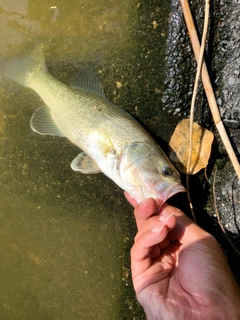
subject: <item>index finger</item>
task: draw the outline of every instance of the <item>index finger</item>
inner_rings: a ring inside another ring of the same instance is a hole
[[[136,200],[128,193],[125,191],[124,190],[124,195],[129,202],[133,207],[136,207],[137,203],[138,204]]]
[[[124,194],[126,198],[135,209],[134,210],[134,215],[135,217],[138,230],[139,230],[143,223],[145,223],[148,218],[155,214],[156,209],[156,205],[155,200],[151,198],[143,200],[142,202],[138,203],[137,202],[134,198],[130,197],[132,196],[125,191],[124,190]]]
[[[150,198],[148,198],[137,204],[134,210],[134,213],[138,230],[139,230],[144,223],[152,216],[155,215],[156,209],[156,203],[154,199]]]

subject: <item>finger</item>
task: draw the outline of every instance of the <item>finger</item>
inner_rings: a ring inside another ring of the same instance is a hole
[[[136,206],[134,212],[138,228],[138,230],[144,225],[148,228],[150,227],[145,223],[150,217],[155,216],[162,222],[166,224],[166,220],[167,222],[168,220],[167,225],[169,229],[173,228],[175,225],[175,219],[173,216],[175,215],[170,212],[166,211],[167,212],[163,211],[160,213],[162,214],[156,215],[156,209],[158,205],[155,199],[150,198],[144,200],[137,205]],[[150,219],[151,223],[157,219]]]
[[[134,207],[136,207],[137,203],[138,204],[136,200],[128,193],[125,191],[124,190],[124,195],[130,204]]]
[[[154,227],[154,228],[143,233],[138,239],[133,246],[131,250],[131,259],[132,267],[136,267],[139,272],[141,272],[147,269],[151,263],[151,255],[150,255],[153,247],[158,244],[162,242],[166,237],[168,233],[168,228],[164,225],[159,225],[161,226]]]
[[[158,216],[159,221],[160,221],[165,224],[168,228],[170,230],[171,230],[176,226],[177,220],[176,216],[172,213],[164,212]]]
[[[136,234],[135,239],[135,243],[141,235],[147,231],[152,229],[158,226],[165,225],[167,226],[168,230],[170,230],[174,228],[176,224],[176,217],[173,215],[166,214],[162,214],[161,216],[157,215],[151,216],[148,218],[143,217],[143,218],[139,223],[138,221],[139,228],[139,232]]]
[[[150,198],[148,199],[146,199],[139,203],[135,208],[134,213],[137,225],[138,231],[146,221],[147,220],[156,213],[156,204],[154,199]]]
[[[171,243],[168,236],[166,236],[166,238],[160,243],[152,247],[151,254],[150,252],[151,257],[153,260],[158,258],[164,249],[165,250]]]
[[[176,218],[176,224],[174,228],[169,232],[169,237],[171,241],[175,241],[177,240],[182,244],[190,244],[195,242],[201,239],[205,238],[208,233],[202,229],[197,225],[180,210],[165,203],[160,210],[159,214],[162,215],[171,215],[173,214]]]

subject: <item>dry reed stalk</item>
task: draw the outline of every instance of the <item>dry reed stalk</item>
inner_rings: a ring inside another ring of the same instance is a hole
[[[187,188],[187,195],[192,215],[195,222],[196,224],[196,218],[193,207],[189,190],[189,174],[191,174],[190,168],[192,152],[193,140],[193,128],[194,114],[194,110],[197,92],[198,84],[202,68],[203,59],[204,53],[207,34],[208,29],[209,15],[210,4],[209,0],[206,0],[205,5],[205,12],[204,23],[203,34],[202,38],[200,51],[198,61],[196,76],[194,86],[192,98],[191,103],[190,115],[189,138],[189,152],[187,166],[186,184]],[[194,163],[193,166],[194,168]]]
[[[240,166],[237,158],[227,134],[223,124],[221,118],[218,108],[213,90],[205,62],[203,60],[202,67],[202,80],[205,91],[214,122],[217,128],[224,145],[234,168],[238,176],[238,179],[240,179]],[[200,53],[200,45],[198,37],[194,23],[189,5],[188,0],[180,0],[183,12],[189,35],[192,45],[195,57],[197,62],[199,61]]]

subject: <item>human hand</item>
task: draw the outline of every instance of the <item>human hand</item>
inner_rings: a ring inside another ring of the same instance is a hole
[[[131,266],[133,282],[138,300],[144,309],[148,320],[171,320],[175,319],[179,320],[202,319],[206,320],[225,319],[240,319],[240,290],[234,279],[220,247],[215,238],[200,228],[180,210],[165,203],[156,215],[156,202],[152,199],[147,199],[139,204],[125,192],[126,199],[135,207],[134,212],[138,229],[134,244],[131,251]]]

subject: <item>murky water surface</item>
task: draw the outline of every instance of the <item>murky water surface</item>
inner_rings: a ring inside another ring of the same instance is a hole
[[[35,135],[30,131],[29,121],[34,110],[42,104],[41,99],[32,91],[5,79],[0,79],[0,168],[1,172],[0,187],[0,281],[1,294],[0,305],[0,318],[4,320],[11,319],[67,319],[144,319],[142,311],[136,303],[129,268],[129,253],[136,230],[132,214],[132,210],[125,200],[120,189],[111,181],[101,174],[93,175],[85,175],[77,174],[71,170],[70,163],[80,150],[62,138]],[[150,103],[161,104],[162,78],[169,8],[156,3],[132,0],[83,0],[57,1],[35,0],[0,0],[0,62],[11,56],[17,55],[18,50],[31,42],[41,43],[49,70],[57,78],[67,83],[79,67],[88,66],[95,70],[101,78],[108,97],[147,124],[153,113],[154,106]],[[148,101],[146,106],[142,101]]]

